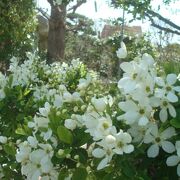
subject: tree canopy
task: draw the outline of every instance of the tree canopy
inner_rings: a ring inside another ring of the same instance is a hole
[[[33,0],[1,0],[0,3],[0,59],[1,63],[2,61],[7,63],[8,59],[13,56],[17,56],[21,57],[24,56],[26,51],[28,51],[32,50],[32,46],[33,40],[32,35],[34,34],[36,26],[35,11],[35,5]]]
[[[111,4],[115,7],[120,7],[127,11],[127,13],[131,13],[133,15],[133,19],[139,19],[148,18],[150,21],[152,26],[153,26],[161,30],[179,35],[180,35],[180,26],[168,19],[168,17],[164,17],[160,14],[152,9],[152,0],[138,0],[134,1],[130,0],[111,0]],[[169,4],[174,2],[177,0],[162,0],[162,3],[166,4],[164,5],[169,5]],[[162,22],[168,26],[164,26],[158,23],[157,23],[156,19],[157,19]],[[159,9],[161,8],[159,7],[158,7]]]

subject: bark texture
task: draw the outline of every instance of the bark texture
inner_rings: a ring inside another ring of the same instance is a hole
[[[51,8],[51,15],[49,20],[49,24],[48,43],[48,48],[47,55],[48,63],[51,63],[55,61],[60,61],[64,58],[65,44],[65,34],[66,30],[65,26],[66,8],[66,6],[64,5],[52,5]]]

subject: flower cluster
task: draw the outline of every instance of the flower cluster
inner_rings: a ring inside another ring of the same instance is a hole
[[[125,122],[130,127],[128,131],[133,138],[133,142],[141,144],[151,144],[147,151],[147,155],[151,158],[155,158],[159,153],[159,149],[161,146],[163,150],[168,153],[172,153],[175,151],[175,147],[171,139],[177,135],[175,128],[171,126],[170,122],[168,120],[172,118],[176,118],[177,113],[173,104],[178,102],[178,94],[180,91],[180,86],[174,86],[177,81],[177,76],[174,74],[169,74],[165,77],[159,77],[156,68],[154,59],[148,54],[145,54],[141,57],[136,58],[131,62],[125,62],[121,63],[120,67],[124,72],[123,76],[118,83],[118,87],[125,98],[125,101],[120,102],[118,105],[120,109],[125,112],[118,116],[118,120]],[[172,166],[178,164],[178,160],[174,161],[175,156],[171,156],[167,161],[167,165]],[[164,124],[168,127],[164,129]],[[177,142],[176,145],[177,148]],[[179,175],[179,169],[178,172]]]
[[[78,60],[73,60],[70,65],[63,63],[55,63],[48,65],[44,62],[39,62],[38,58],[31,54],[27,54],[29,59],[19,66],[17,58],[13,58],[10,67],[10,76],[0,75],[0,105],[1,109],[0,113],[1,119],[0,126],[1,130],[0,141],[0,178],[12,179],[15,176],[32,180],[45,179],[43,180],[72,179],[94,179],[94,177],[107,179],[111,176],[117,179],[129,179],[149,176],[148,171],[154,168],[154,164],[148,162],[143,164],[144,159],[148,161],[149,158],[159,158],[162,163],[165,159],[167,166],[177,167],[177,175],[180,176],[180,146],[178,130],[180,127],[178,118],[179,114],[179,100],[180,86],[178,86],[178,77],[174,74],[170,74],[161,76],[156,67],[155,61],[150,55],[145,54],[140,57],[136,57],[133,61],[121,63],[120,67],[124,71],[123,76],[119,81],[115,90],[105,88],[103,82],[98,79],[95,73],[90,73],[82,63]],[[121,47],[117,52],[118,57],[121,59],[126,57],[127,51],[125,44],[121,42]],[[148,170],[143,172],[137,169],[141,164],[145,165]],[[136,172],[131,171],[136,168]],[[143,154],[147,151],[147,155]]]

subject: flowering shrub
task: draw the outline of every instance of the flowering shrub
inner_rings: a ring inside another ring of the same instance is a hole
[[[7,76],[0,74],[1,87],[0,92],[0,107],[1,121],[0,126],[1,130],[0,139],[0,175],[1,179],[27,179],[31,180],[46,179],[118,179],[144,179],[170,177],[176,179],[180,176],[180,141],[178,131],[180,127],[179,117],[180,117],[179,101],[178,101],[180,89],[179,83],[176,75],[172,74],[162,77],[160,77],[155,65],[154,59],[148,54],[144,54],[130,62],[124,62],[120,66],[124,72],[123,77],[119,80],[117,88],[120,90],[116,95],[112,95],[108,88],[104,87],[103,83],[99,81],[95,73],[90,73],[82,63],[77,60],[73,60],[71,65],[54,63],[50,67],[44,62],[40,62],[38,58],[31,54],[27,54],[28,60],[19,66],[16,58],[11,59],[10,74]],[[118,57],[123,58],[127,55],[127,51],[125,46],[122,42],[122,46],[117,52]]]

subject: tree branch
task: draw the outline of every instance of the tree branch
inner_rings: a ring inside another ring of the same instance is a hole
[[[50,18],[48,14],[47,15],[47,11],[46,13],[42,8],[37,8],[39,7],[35,8],[47,19],[49,20]]]
[[[180,30],[180,26],[179,26],[175,24],[171,21],[166,18],[165,18],[159,14],[151,10],[147,10],[147,13],[158,18],[160,20],[164,22],[170,26],[178,30]]]
[[[79,7],[84,3],[86,3],[86,0],[80,0],[82,1],[77,1],[77,3],[73,6],[68,9],[68,11],[69,11],[73,10],[72,14],[73,12],[74,14],[78,7]]]
[[[152,26],[164,31],[167,32],[175,34],[180,35],[180,32],[175,30],[173,30],[169,28],[164,27],[155,23],[153,18],[148,14],[146,13],[145,15],[150,19],[151,23]],[[164,22],[164,21],[163,20],[163,22]],[[166,22],[166,24],[167,24],[167,23]]]

